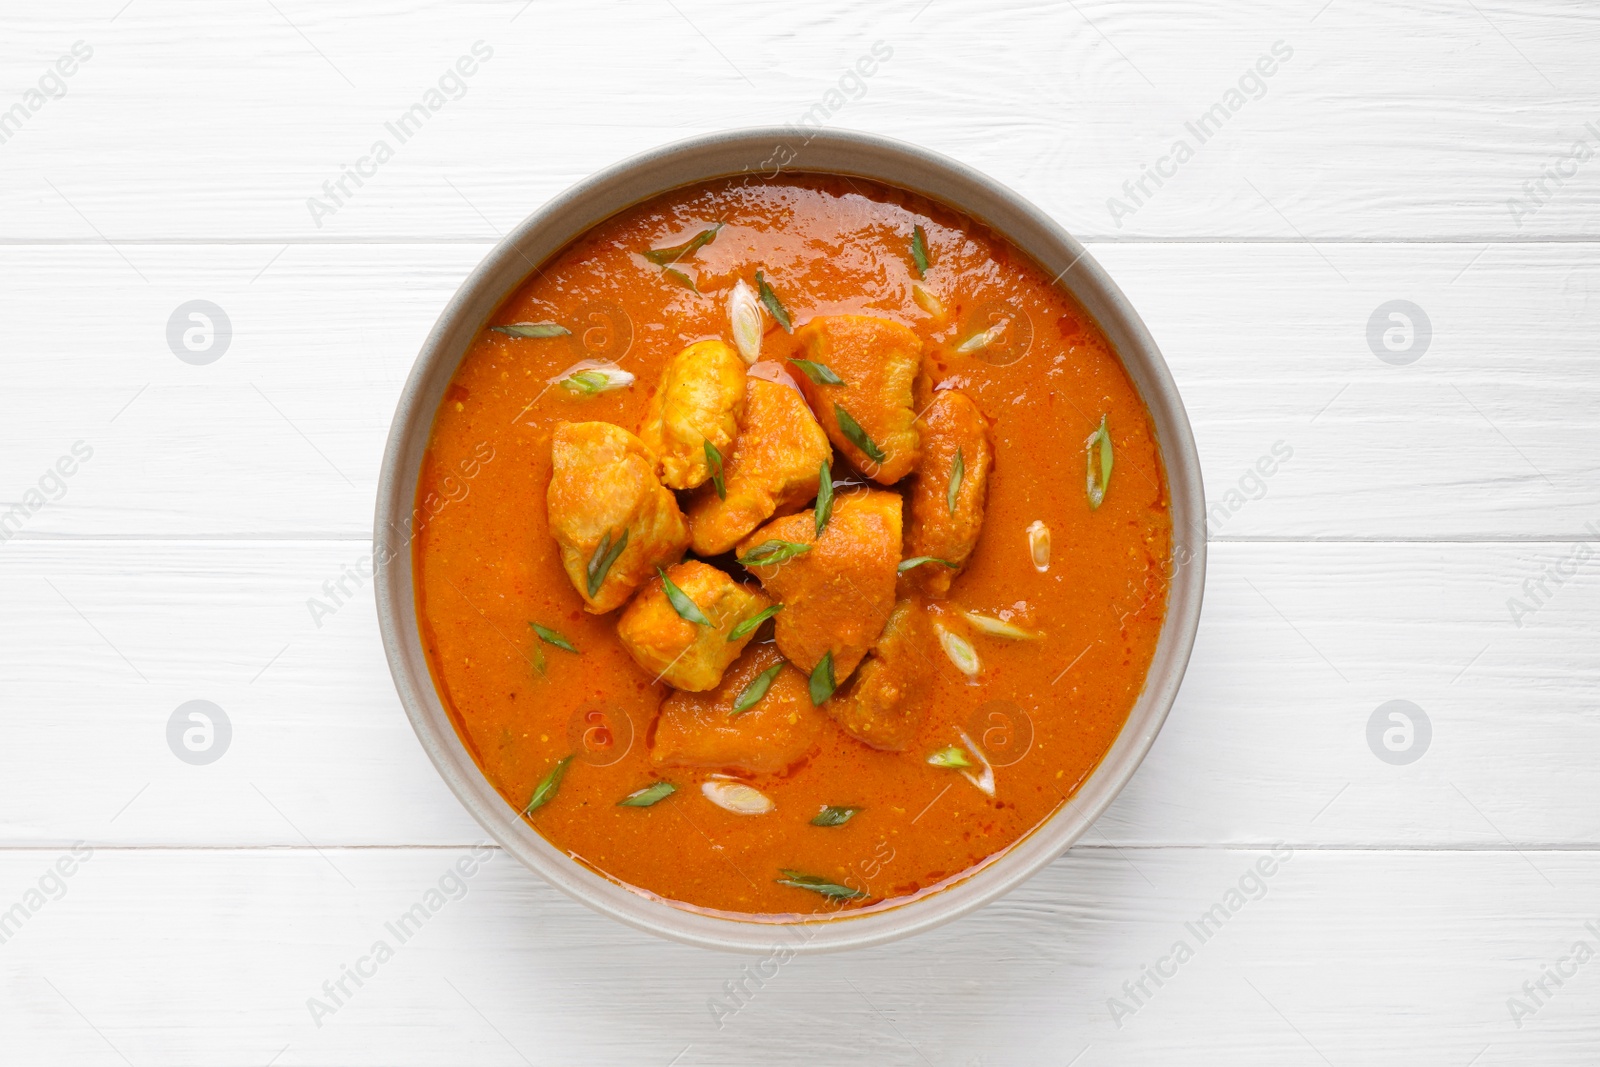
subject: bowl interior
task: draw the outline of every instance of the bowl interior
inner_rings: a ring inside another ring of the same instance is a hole
[[[1113,282],[1079,243],[1036,208],[1000,184],[954,161],[910,145],[860,133],[771,128],[727,132],[665,146],[602,171],[555,198],[514,229],[469,276],[431,331],[401,395],[381,470],[375,522],[376,597],[382,638],[399,695],[422,745],[452,790],[488,833],[510,853],[562,891],[619,921],[671,938],[710,947],[758,953],[816,951],[871,945],[913,934],[957,917],[1011,890],[1069,847],[1114,799],[1148,751],[1176,696],[1198,626],[1205,566],[1203,487],[1190,426],[1168,369],[1143,323]],[[936,199],[989,226],[1050,271],[1099,322],[1149,410],[1168,476],[1173,528],[1173,560],[1166,617],[1145,686],[1117,740],[1077,793],[1050,818],[1003,853],[946,888],[887,909],[783,924],[723,918],[681,908],[615,883],[570,859],[533,830],[484,778],[460,739],[435,690],[417,629],[410,541],[423,516],[414,510],[417,481],[436,409],[464,354],[490,315],[533,269],[588,229],[624,208],[679,186],[733,174],[767,181],[797,171],[821,171],[873,179]]]

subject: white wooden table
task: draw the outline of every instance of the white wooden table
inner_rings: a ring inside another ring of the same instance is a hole
[[[305,0],[17,2],[0,13],[0,536],[4,729],[0,770],[0,1062],[7,1064],[1174,1064],[1588,1064],[1600,1057],[1600,599],[1600,371],[1600,10],[1579,0],[1175,4],[1150,0],[813,2]],[[428,765],[399,707],[379,648],[369,584],[347,582],[340,610],[317,623],[306,604],[365,554],[380,450],[400,384],[438,310],[499,233],[570,183],[639,149],[718,128],[805,120],[890,134],[945,152],[1013,185],[1086,241],[1148,319],[1188,403],[1215,511],[1205,617],[1182,697],[1141,773],[1085,842],[1011,897],[933,934],[870,952],[798,960],[753,979],[750,961],[655,941],[571,904],[497,851],[424,928],[333,1003],[326,991],[483,836]],[[181,761],[167,738],[174,711],[193,699],[214,702],[232,728],[207,765]],[[480,43],[492,51],[403,145],[385,130]],[[336,203],[324,191],[383,137],[395,152]],[[1403,721],[1373,747],[1368,721],[1392,699],[1422,710]],[[214,335],[182,337],[196,299],[223,309]],[[893,53],[869,79],[847,73],[879,41]],[[1220,903],[1228,917],[1202,941],[1191,924]],[[1277,446],[1293,452],[1267,480],[1251,472]]]

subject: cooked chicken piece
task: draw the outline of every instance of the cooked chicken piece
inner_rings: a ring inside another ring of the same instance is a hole
[[[993,457],[987,420],[973,401],[959,391],[939,391],[920,419],[922,455],[911,492],[905,551],[907,558],[929,556],[955,565],[954,569],[936,564],[922,565],[906,573],[906,581],[931,597],[947,596],[953,577],[963,569],[980,536]]]
[[[699,692],[716,688],[729,664],[736,660],[755,632],[730,641],[731,630],[769,606],[770,601],[761,591],[739,584],[721,570],[697,560],[687,560],[668,569],[665,575],[692,604],[674,606],[664,583],[658,578],[647,585],[619,618],[618,635],[627,651],[643,669],[676,689]],[[685,618],[685,614],[702,618],[703,622]]]
[[[693,552],[705,556],[724,553],[768,518],[793,511],[817,496],[821,464],[832,457],[832,447],[797,389],[750,375],[745,410],[731,454],[725,458],[725,500],[719,498],[712,484],[703,485],[687,508]],[[778,364],[768,363],[756,367],[777,368]]]
[[[845,732],[872,747],[890,751],[902,751],[910,745],[921,722],[923,682],[931,671],[926,622],[922,606],[913,599],[898,602],[883,632],[857,672],[849,690],[824,703],[823,708]]]
[[[810,704],[807,677],[791,666],[785,666],[774,676],[764,697],[743,712],[733,712],[742,694],[761,674],[784,662],[773,644],[761,644],[754,647],[730,668],[719,686],[707,693],[673,693],[662,704],[651,744],[651,760],[658,767],[695,767],[751,774],[779,773],[793,766],[812,751],[825,724],[824,716]]]
[[[803,343],[806,360],[824,366],[845,383],[841,385],[818,384],[807,375],[798,377],[817,418],[835,444],[859,470],[881,484],[893,484],[912,471],[918,461],[919,441],[912,391],[921,365],[921,341],[910,328],[888,320],[869,316],[841,315],[814,318],[795,335]],[[851,433],[851,419],[860,433]]]
[[[688,529],[672,493],[662,486],[654,474],[655,456],[630,432],[606,422],[559,423],[552,437],[552,473],[547,495],[549,529],[560,546],[563,566],[590,613],[601,614],[620,606],[657,567],[678,561],[689,541]]]
[[[767,544],[780,541],[810,547],[780,563],[748,565],[770,595],[785,605],[774,621],[777,647],[792,664],[809,674],[830,650],[836,684],[842,686],[881,633],[894,605],[896,580],[902,541],[902,500],[897,493],[862,488],[835,497],[831,517],[820,539],[816,537],[814,511],[808,510],[770,522],[739,545],[740,561],[775,551],[792,551]]]
[[[690,489],[705,483],[711,474],[704,446],[707,441],[725,457],[736,435],[746,396],[746,366],[734,350],[717,339],[693,343],[669,360],[649,401],[639,436],[658,458],[657,471],[664,485],[674,489]]]

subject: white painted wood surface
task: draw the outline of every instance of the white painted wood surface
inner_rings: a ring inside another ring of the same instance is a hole
[[[704,0],[637,3],[87,0],[0,12],[0,105],[8,107],[81,40],[94,52],[0,147],[0,515],[41,487],[56,496],[0,546],[6,744],[0,747],[0,908],[35,912],[0,945],[0,1062],[24,1064],[688,1064],[1593,1063],[1600,1054],[1600,962],[1525,992],[1582,940],[1600,950],[1599,560],[1584,559],[1599,526],[1600,157],[1560,162],[1579,138],[1600,152],[1600,10],[1573,2],[1202,4],[948,0],[755,6]],[[816,117],[849,65],[881,39],[895,54],[824,122],[914,139],[1006,180],[1084,238],[1145,315],[1179,379],[1201,449],[1215,516],[1205,619],[1184,691],[1148,762],[1086,842],[1007,900],[932,935],[860,954],[792,961],[763,978],[752,961],[655,942],[570,903],[498,854],[337,1012],[317,1020],[308,1006],[481,837],[424,760],[388,683],[367,588],[318,628],[304,602],[363,554],[382,440],[399,386],[436,312],[497,234],[569,183],[632,152],[703,130]],[[305,202],[479,39],[494,57],[351,201],[316,225]],[[1106,205],[1279,40],[1294,52],[1235,115],[1119,226]],[[229,352],[208,367],[179,362],[164,339],[168,315],[196,297],[221,304],[234,324]],[[235,730],[222,760],[195,768],[167,750],[166,719],[191,698],[217,702]],[[1407,367],[1381,362],[1367,344],[1368,317],[1396,298],[1422,306],[1433,325],[1428,351]],[[1368,749],[1368,717],[1393,698],[1424,708],[1434,736],[1420,761],[1392,767]],[[1204,944],[1188,928],[1277,845],[1293,854]],[[1194,952],[1162,986],[1125,992],[1182,939]],[[1507,605],[1556,567],[1573,571],[1527,615]],[[1294,455],[1258,487],[1248,472],[1280,440]],[[58,487],[46,474],[79,441],[93,453]],[[59,883],[46,873],[80,840],[94,853]]]

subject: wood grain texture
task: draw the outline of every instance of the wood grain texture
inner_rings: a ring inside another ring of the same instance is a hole
[[[1352,239],[1595,238],[1596,161],[1578,167],[1533,215],[1517,219],[1506,205],[1583,136],[1600,146],[1600,75],[1591,58],[1599,14],[1577,0],[1396,6],[1376,0],[1218,6],[1096,0],[1067,4],[913,0],[864,8],[841,0],[751,13],[725,0],[620,7],[497,0],[457,3],[388,0],[212,6],[165,0],[97,0],[70,16],[48,9],[10,16],[0,58],[19,91],[79,39],[95,56],[1,148],[0,234],[12,239],[191,240],[489,236],[589,172],[666,141],[726,127],[810,122],[864,129],[917,142],[991,172],[1083,235]],[[481,39],[494,55],[404,143],[385,130]],[[385,137],[395,154],[320,227],[305,203]],[[1203,143],[1185,127],[1221,101],[1279,40],[1292,54],[1258,91],[1248,84],[1221,129]],[[1182,138],[1195,153],[1118,225],[1107,205]],[[850,72],[878,40],[893,53],[868,79]]]
[[[1093,251],[1140,309],[1171,365],[1196,432],[1216,538],[1575,538],[1600,517],[1600,444],[1585,422],[1600,403],[1600,381],[1588,370],[1600,321],[1600,265],[1585,245],[1499,244],[1480,257],[1461,245],[1348,245],[1326,250],[1335,267],[1304,246],[1229,244],[1100,245]],[[126,248],[151,285],[106,248],[0,247],[0,309],[10,328],[9,382],[0,434],[0,512],[12,506],[77,439],[96,451],[61,498],[28,518],[20,536],[370,536],[375,478],[398,390],[440,308],[486,250],[483,246],[203,246]],[[175,358],[164,333],[173,309],[198,296],[222,305],[234,327],[230,347],[216,363],[194,367]],[[1433,337],[1416,363],[1395,367],[1374,356],[1366,334],[1374,309],[1397,298],[1423,307]],[[102,313],[84,319],[73,284],[91,284]],[[1265,479],[1256,467],[1279,444],[1293,454]]]
[[[1082,848],[1068,854],[1004,901],[910,942],[843,955],[785,959],[712,954],[645,937],[571,903],[499,853],[440,894],[438,909],[403,944],[387,926],[435,890],[466,851],[96,851],[0,952],[0,1054],[8,1063],[73,1062],[183,1065],[668,1064],[742,1065],[763,1062],[935,1065],[1239,1063],[1243,1064],[1588,1063],[1600,984],[1591,959],[1517,1027],[1506,1002],[1583,940],[1595,946],[1595,854]],[[19,897],[57,857],[49,851],[0,854],[1,900]],[[1170,977],[1138,1002],[1122,988],[1159,964]],[[335,1002],[321,987],[359,964],[368,976]],[[381,939],[394,955],[363,963]],[[1192,954],[1179,966],[1171,954],[1181,940]],[[336,1009],[313,1015],[310,997]],[[1112,998],[1135,1010],[1113,1014]]]
[[[53,499],[0,536],[0,671],[6,708],[0,791],[0,1062],[24,1064],[938,1064],[1593,1064],[1600,1045],[1600,962],[1526,992],[1581,941],[1600,949],[1596,598],[1600,479],[1594,339],[1600,326],[1600,11],[1577,0],[1176,4],[1160,0],[736,4],[721,0],[559,5],[547,0],[293,0],[215,5],[169,0],[88,0],[76,5],[13,5],[0,16],[0,529],[32,490]],[[393,696],[365,582],[317,627],[305,603],[365,555],[377,466],[398,389],[436,313],[498,235],[573,182],[636,151],[729,126],[810,122],[894,135],[946,153],[1011,185],[1088,243],[1149,323],[1183,392],[1204,462],[1213,544],[1203,625],[1180,700],[1139,775],[1080,845],[1010,897],[933,934],[866,952],[765,964],[651,940],[568,901],[498,853],[459,886],[447,877],[481,833],[429,767]],[[180,363],[164,338],[173,309],[197,297],[221,304],[234,325],[229,352],[209,367]],[[235,732],[221,761],[191,767],[167,749],[167,718],[193,698],[220,704]],[[1368,347],[1368,318],[1392,299],[1423,307],[1433,339],[1415,364],[1387,365]],[[1368,747],[1368,718],[1396,698],[1424,709],[1433,737],[1421,760],[1395,767]],[[387,129],[480,40],[494,54],[404,142]],[[307,1003],[382,937],[396,953],[318,1025]],[[1279,42],[1292,53],[1203,140],[1190,128]],[[10,108],[80,41],[94,54],[19,123]],[[395,154],[336,203],[323,191],[382,137]],[[385,927],[433,890],[461,889],[404,944]],[[1204,943],[1191,927],[1233,889],[1239,906]],[[1194,953],[1161,986],[1145,977],[1182,939]],[[61,883],[46,874],[79,839],[96,851]],[[848,74],[877,41],[893,53],[867,77]],[[93,454],[57,482],[54,467],[80,440]],[[1258,481],[1250,472],[1278,444],[1293,453]]]

